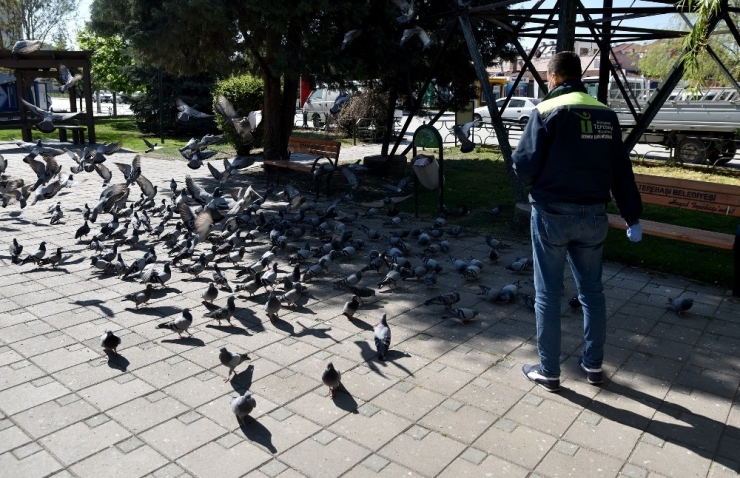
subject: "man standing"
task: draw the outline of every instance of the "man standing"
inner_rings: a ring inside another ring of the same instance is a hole
[[[628,156],[624,150],[617,116],[613,111],[587,94],[581,79],[581,60],[574,52],[559,52],[548,63],[548,80],[551,90],[533,112],[513,156],[514,168],[520,180],[531,188],[529,198],[532,205],[531,226],[536,297],[535,307],[540,364],[523,366],[522,371],[527,379],[552,392],[560,390],[561,300],[565,259],[570,263],[584,315],[584,347],[579,364],[590,384],[603,383],[602,365],[606,332],[606,310],[602,279],[602,250],[609,226],[605,207],[613,194],[621,215],[628,224],[627,237],[634,242],[641,240],[642,230],[639,220],[642,204]]]

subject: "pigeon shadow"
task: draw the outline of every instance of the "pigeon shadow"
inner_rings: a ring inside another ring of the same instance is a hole
[[[160,341],[163,343],[171,343],[176,344],[197,347],[201,347],[206,345],[201,339],[194,337],[187,337],[181,338],[179,337],[175,339],[164,339]]]
[[[341,382],[339,386],[335,391],[335,394],[332,400],[337,407],[350,413],[356,414],[360,412],[358,412],[358,403],[351,394]]]
[[[297,337],[312,336],[321,339],[329,339],[337,343],[341,343],[326,333],[328,331],[332,328],[308,328],[299,322],[297,322],[303,329],[302,331],[297,333],[293,334],[293,337]]]
[[[252,384],[253,379],[254,365],[250,364],[245,370],[239,373],[234,374],[230,382],[235,391],[241,394],[250,389]]]
[[[294,334],[295,330],[294,326],[289,322],[277,317],[276,318],[270,319],[270,321],[274,327],[278,329],[291,335],[292,336]]]
[[[1,228],[0,226],[0,231],[4,232],[8,232],[8,233],[20,231],[20,229],[13,228],[9,227],[2,226]]]
[[[77,258],[76,259],[67,261],[65,259],[64,264],[67,265],[73,265],[81,263],[88,259],[84,257],[81,256]]]
[[[89,300],[77,300],[72,304],[88,307],[97,307],[104,314],[109,317],[112,317],[116,314],[109,307],[102,305],[106,302],[98,299],[91,299]]]
[[[109,351],[105,351],[108,357],[108,361],[107,363],[110,368],[126,372],[128,367],[130,364],[129,360],[120,354]]]
[[[71,273],[65,268],[63,267],[52,268],[54,267],[46,267],[41,266],[31,269],[20,272],[24,274],[40,272],[53,271],[61,271],[67,274]]]
[[[272,454],[276,454],[278,451],[272,443],[272,433],[267,428],[252,417],[248,417],[244,420],[248,423],[240,422],[240,427],[246,438],[252,442],[262,445],[265,448]]]
[[[394,361],[396,360],[411,356],[410,354],[396,350],[391,349],[386,352],[384,361],[379,360],[377,357],[377,352],[371,348],[367,342],[363,341],[355,341],[355,342],[361,350],[361,356],[366,362],[369,368],[377,373],[382,374],[378,368],[376,362],[380,364],[384,367],[389,363],[406,373],[409,376],[413,378],[414,374],[404,366]]]
[[[228,325],[224,326],[220,325],[208,324],[204,328],[209,328],[217,330],[234,335],[240,335],[251,336],[246,329],[232,325]]]
[[[180,313],[183,309],[171,306],[167,306],[149,307],[144,306],[137,309],[134,307],[130,307],[125,310],[140,313],[144,315],[157,316],[165,317],[176,314]]]
[[[368,331],[370,331],[374,330],[374,326],[356,317],[352,318],[354,319],[349,319],[349,322],[354,325],[360,329]]]

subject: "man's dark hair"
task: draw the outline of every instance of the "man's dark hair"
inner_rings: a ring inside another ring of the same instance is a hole
[[[576,78],[580,78],[582,74],[581,63],[580,57],[571,51],[564,51],[555,54],[550,61],[548,65],[548,73],[556,73],[560,78],[564,80]]]

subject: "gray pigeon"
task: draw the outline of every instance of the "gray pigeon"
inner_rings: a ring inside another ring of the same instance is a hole
[[[675,311],[680,318],[682,313],[688,311],[692,307],[694,302],[694,298],[688,297],[679,297],[675,298],[668,298],[668,306],[669,310]]]
[[[329,362],[326,367],[322,375],[322,381],[325,385],[329,387],[330,391],[330,398],[334,399],[335,393],[335,389],[340,386],[341,382],[341,373],[333,367],[333,363]]]
[[[384,361],[391,343],[391,331],[387,323],[387,316],[384,312],[382,316],[381,321],[375,326],[374,331],[375,338],[374,338],[379,360]]]
[[[176,100],[176,105],[179,112],[177,115],[177,120],[184,123],[189,121],[191,118],[200,119],[204,119],[213,117],[213,115],[203,113],[188,105],[178,97]]]
[[[40,40],[25,39],[27,40],[22,40],[16,41],[12,48],[11,53],[27,54],[32,53],[39,50],[44,43]]]
[[[32,262],[36,264],[45,256],[46,252],[46,242],[42,241],[37,250],[27,256],[21,261],[21,265],[24,265],[28,263]]]
[[[458,319],[464,324],[466,324],[472,320],[478,315],[478,311],[473,309],[467,308],[456,308],[452,311]]]
[[[101,337],[100,342],[101,346],[106,353],[111,353],[117,354],[117,347],[121,345],[121,340],[119,336],[114,335],[112,331],[106,330],[104,334]]]
[[[256,401],[253,395],[249,391],[245,391],[244,395],[239,396],[235,398],[231,403],[231,408],[236,416],[238,421],[244,424],[244,417],[248,416],[252,412],[256,406]]]
[[[359,308],[361,302],[360,298],[355,295],[353,295],[350,301],[349,301],[344,304],[343,313],[348,319],[353,319],[355,314]]]
[[[424,305],[429,305],[436,304],[443,305],[447,310],[452,305],[460,301],[460,296],[459,292],[454,292],[446,293],[430,299],[424,302]]]
[[[220,326],[221,320],[225,320],[231,325],[231,318],[234,314],[235,310],[235,300],[234,296],[230,296],[227,300],[227,306],[216,309],[210,312],[205,314],[204,317],[212,318],[218,321],[218,323]]]
[[[124,300],[128,300],[133,301],[136,305],[137,310],[138,306],[147,302],[151,299],[153,284],[149,283],[144,291],[136,292],[129,294],[125,296]]]
[[[281,309],[282,305],[279,299],[276,295],[274,291],[271,291],[269,298],[265,305],[265,310],[268,316],[271,321],[279,318],[278,313]]]
[[[235,373],[234,369],[243,362],[251,358],[246,354],[236,354],[228,351],[226,347],[222,347],[220,350],[219,357],[221,364],[229,368],[229,372],[228,376],[224,380],[224,382],[228,382],[231,378],[231,375]]]
[[[212,303],[218,296],[219,291],[214,282],[210,282],[207,289],[201,294],[201,296],[204,302]]]
[[[156,328],[161,329],[169,329],[179,334],[180,338],[183,338],[181,333],[186,332],[190,338],[192,335],[188,330],[192,324],[193,320],[192,316],[188,308],[184,308],[181,316],[171,321],[164,323],[158,324]]]

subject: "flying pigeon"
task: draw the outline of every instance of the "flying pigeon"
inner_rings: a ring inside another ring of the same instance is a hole
[[[387,323],[387,315],[384,313],[381,318],[381,321],[375,325],[374,332],[374,338],[379,360],[384,361],[389,348],[391,344],[391,331]]]
[[[353,41],[362,33],[362,29],[354,29],[345,33],[342,44],[340,50],[342,51]]]
[[[56,130],[56,126],[52,123],[68,120],[78,115],[78,112],[62,113],[55,113],[52,111],[46,111],[22,99],[21,100],[28,112],[37,117],[42,119],[41,123],[36,124],[36,128],[43,133],[50,133]]]
[[[152,143],[148,140],[146,138],[142,138],[147,148],[144,152],[145,153],[149,153],[162,148],[162,146],[159,146],[158,143]]]
[[[117,347],[121,345],[121,340],[119,336],[114,335],[112,331],[106,330],[104,334],[101,337],[100,342],[101,346],[106,353],[110,353],[117,354]]]
[[[177,115],[177,120],[184,123],[189,121],[191,118],[200,119],[204,119],[213,117],[213,115],[206,114],[199,111],[194,108],[189,106],[181,99],[177,97],[176,101],[176,105],[179,112]]]
[[[188,330],[191,325],[192,325],[193,319],[189,309],[185,308],[182,312],[182,315],[175,319],[171,321],[163,323],[158,324],[155,328],[162,329],[169,329],[175,332],[177,332],[181,339],[183,338],[182,334],[183,332],[187,333],[190,338],[192,335]]]
[[[76,83],[83,78],[83,75],[79,73],[74,75],[72,75],[68,68],[64,65],[60,65],[59,70],[60,77],[61,81],[61,85],[59,91],[63,93],[67,92]]]
[[[461,126],[459,125],[454,125],[452,130],[458,140],[460,141],[461,145],[460,151],[463,153],[468,153],[474,150],[475,144],[469,139],[470,133],[471,128],[476,124],[476,121],[471,121]]]
[[[217,113],[224,117],[224,121],[223,126],[225,126],[233,120],[241,117],[241,111],[235,109],[232,103],[223,95],[219,94],[217,97],[214,107]]]
[[[425,30],[418,26],[412,27],[414,28],[404,30],[403,33],[400,44],[402,46],[410,39],[414,36],[418,36],[421,41],[423,45],[422,51],[426,50],[432,43],[432,40]]]
[[[227,300],[227,306],[219,308],[205,314],[204,317],[212,318],[218,321],[218,323],[220,326],[221,320],[225,320],[231,325],[231,318],[235,312],[235,300],[234,296],[230,296]]]
[[[220,348],[219,359],[221,364],[229,368],[229,372],[227,376],[224,380],[224,382],[228,382],[231,378],[232,374],[236,373],[234,370],[238,365],[251,358],[246,354],[236,354],[228,351],[226,347]]]
[[[26,40],[22,40],[16,41],[12,48],[11,53],[27,54],[32,53],[39,50],[44,43],[40,40],[32,40],[28,39]]]
[[[326,367],[322,375],[322,381],[325,385],[329,387],[330,393],[330,398],[334,399],[336,388],[340,386],[341,382],[341,373],[333,367],[333,363],[329,362]]]
[[[253,395],[249,391],[245,391],[243,395],[236,397],[231,403],[231,408],[237,418],[238,422],[244,423],[244,418],[252,412],[256,406],[256,401]]]

